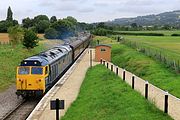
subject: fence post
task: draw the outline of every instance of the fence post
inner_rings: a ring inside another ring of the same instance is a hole
[[[132,89],[134,89],[134,84],[135,76],[133,74],[132,79]]]
[[[118,75],[118,65],[116,68],[116,75]]]
[[[166,92],[165,95],[164,108],[164,113],[168,113],[168,92]]]
[[[103,65],[105,65],[105,61],[103,61]]]
[[[92,67],[92,50],[90,50],[90,67]]]
[[[111,65],[111,71],[113,71],[113,65]]]
[[[107,61],[107,69],[109,67],[109,63]]]
[[[124,68],[123,73],[123,79],[125,82],[125,72],[126,72]]]
[[[145,98],[148,99],[148,83],[149,85],[148,81],[146,81],[145,86]]]
[[[59,99],[56,99],[56,120],[57,120],[61,119],[59,117]]]

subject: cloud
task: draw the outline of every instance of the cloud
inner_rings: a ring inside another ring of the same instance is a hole
[[[60,18],[68,16],[73,16],[77,18],[78,20],[86,22],[106,21],[111,20],[115,18],[138,16],[151,14],[155,14],[163,12],[176,10],[180,9],[180,0],[170,0],[172,1],[166,0],[47,0],[49,1],[43,0],[0,0],[1,1],[0,8],[0,19],[6,19],[7,9],[10,5],[12,9],[14,14],[14,18],[18,19],[20,21],[24,18],[29,16],[31,18],[39,14],[44,14],[49,16],[50,17],[53,15],[57,16],[57,18]]]
[[[58,10],[55,12],[60,12],[63,11],[61,12],[70,11],[76,11],[77,10],[77,6],[72,4],[68,4],[67,6],[66,4],[55,8],[55,10]]]
[[[92,8],[81,8],[83,9],[79,9],[78,12],[83,13],[95,12],[94,11],[94,9]]]
[[[40,5],[38,6],[42,7],[46,7],[55,6],[55,3],[48,1],[44,1],[38,4]]]
[[[99,2],[95,3],[94,2],[94,6],[101,7],[107,7],[109,5],[106,3],[97,3]]]

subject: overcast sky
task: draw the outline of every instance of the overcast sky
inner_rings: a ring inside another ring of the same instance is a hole
[[[31,18],[37,15],[42,14],[48,15],[50,17],[54,15],[58,18],[62,18],[67,16],[71,16],[75,17],[78,21],[91,23],[92,22],[106,21],[116,19],[114,18],[131,17],[140,16],[150,14],[155,14],[163,12],[176,10],[180,10],[180,0],[0,0],[0,20],[5,19],[6,19],[7,9],[10,5],[14,14],[13,17],[21,22],[22,19],[26,17],[31,17]]]

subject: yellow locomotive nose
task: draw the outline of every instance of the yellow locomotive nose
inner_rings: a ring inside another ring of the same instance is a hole
[[[37,66],[39,67],[22,66],[21,66],[17,68],[17,76],[16,85],[17,91],[24,91],[22,92],[27,91],[25,92],[30,91],[36,92],[37,91],[41,91],[45,92],[45,77],[48,76],[44,74],[44,68],[42,67]]]

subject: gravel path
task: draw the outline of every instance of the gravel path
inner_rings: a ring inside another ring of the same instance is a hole
[[[12,85],[10,88],[5,91],[0,93],[0,118],[1,120],[3,116],[4,116],[9,112],[20,103],[22,102],[22,98],[20,98],[18,99],[15,93],[16,92],[15,85]]]

